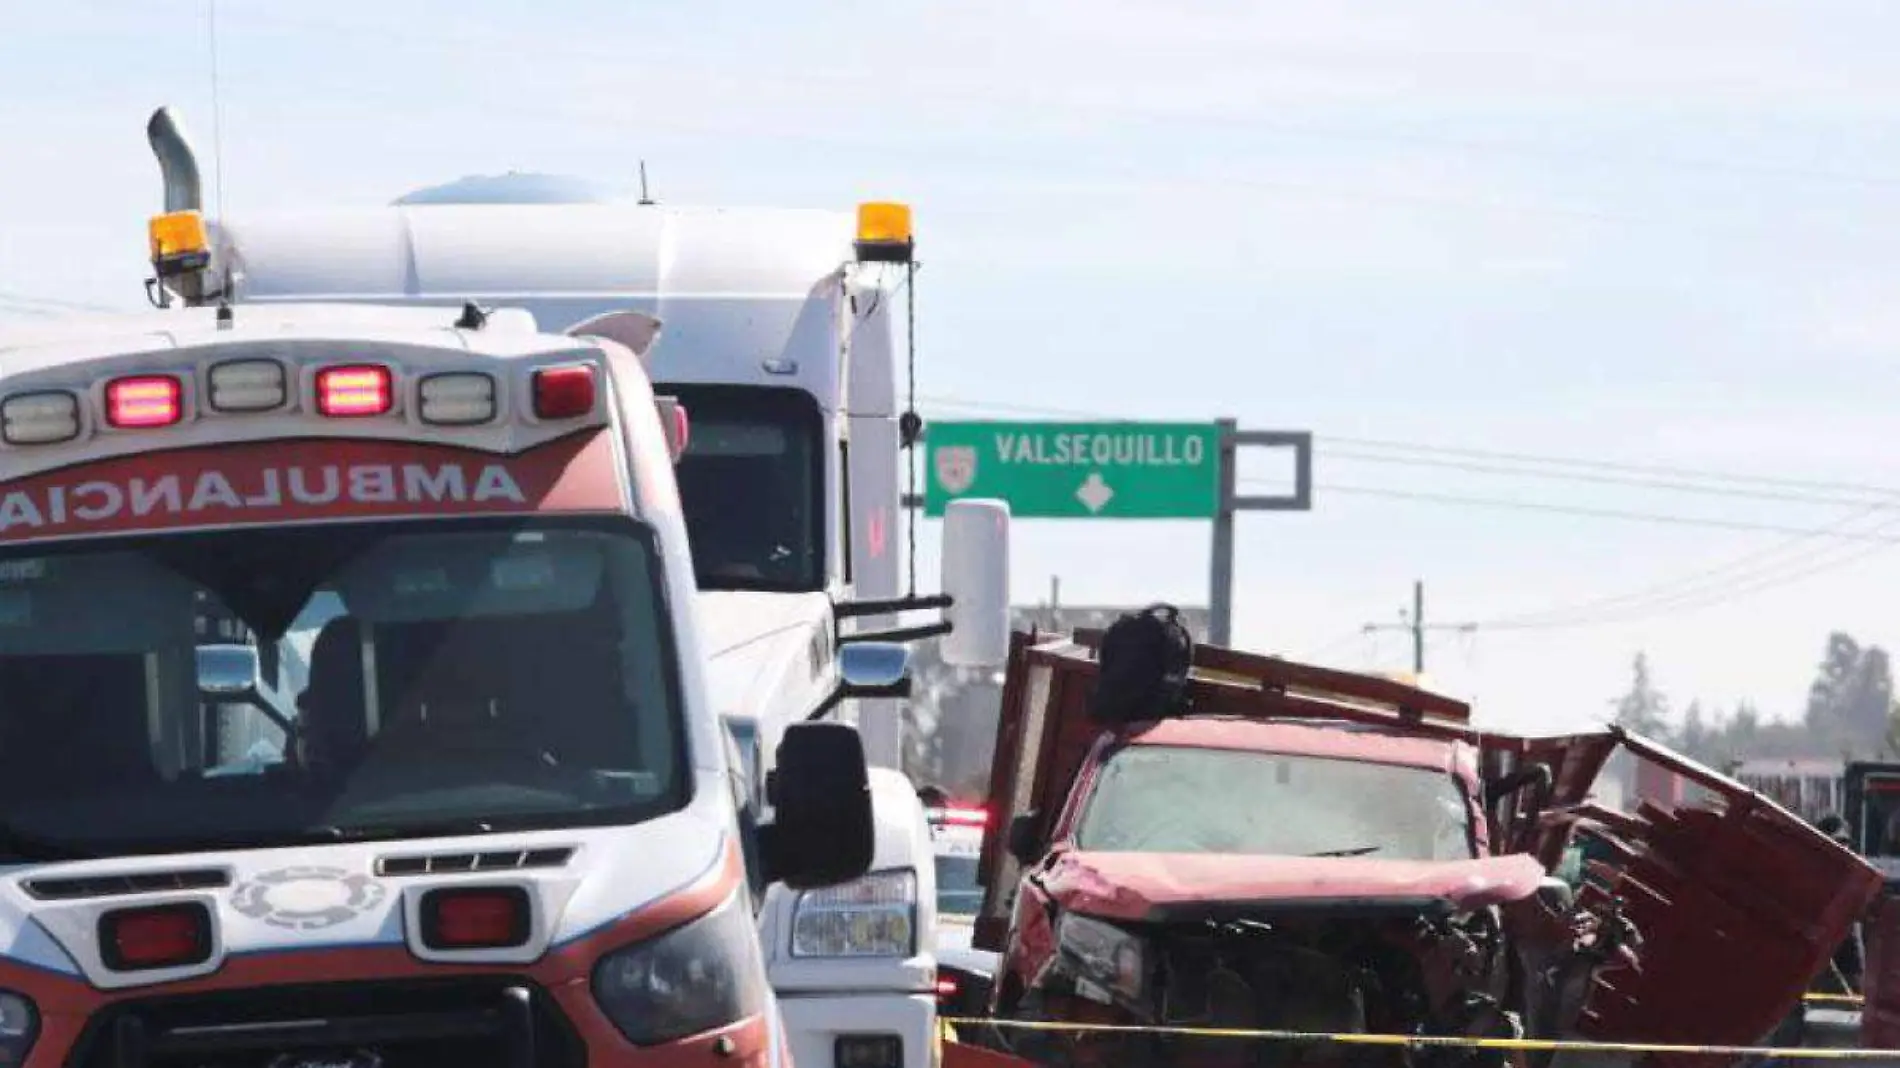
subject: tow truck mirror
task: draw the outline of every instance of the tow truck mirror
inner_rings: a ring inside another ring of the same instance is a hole
[[[1034,812],[1013,817],[1008,828],[1007,846],[1011,855],[1020,865],[1029,866],[1041,858],[1042,846],[1037,831],[1038,815]]]
[[[996,668],[1007,661],[1010,639],[1009,592],[1009,541],[1010,513],[1007,501],[988,499],[963,499],[948,502],[943,519],[941,558],[941,589],[952,598],[946,615],[953,628],[941,639],[940,656],[946,664],[959,667]]]
[[[868,871],[873,858],[874,839],[868,769],[861,738],[853,725],[831,722],[802,722],[787,726],[778,749],[775,769],[768,775],[767,794],[774,811],[772,822],[761,827],[761,849],[767,881],[782,882],[794,891],[829,886],[859,878]]]
[[[248,645],[218,644],[201,646],[196,649],[198,687],[202,696],[214,698],[252,698],[258,696],[261,664],[257,651]]]

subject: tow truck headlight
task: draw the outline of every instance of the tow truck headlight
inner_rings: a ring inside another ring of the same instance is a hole
[[[78,398],[70,392],[53,390],[17,394],[6,399],[0,406],[0,434],[8,444],[16,445],[56,443],[76,438],[81,430]]]
[[[764,1010],[766,982],[752,915],[736,894],[710,913],[654,939],[622,948],[602,958],[593,971],[592,990],[597,1003],[630,1043],[645,1046],[663,1044],[732,1024]]]
[[[12,992],[0,990],[0,1064],[18,1064],[23,1063],[37,1036],[39,1022],[36,1009],[25,996]]]
[[[792,925],[791,953],[796,957],[908,957],[915,953],[916,905],[916,876],[911,870],[875,872],[846,884],[801,892],[795,904]]]
[[[1108,923],[1075,914],[1065,914],[1058,922],[1056,931],[1058,950],[1072,961],[1078,982],[1078,993],[1085,993],[1084,984],[1090,984],[1124,998],[1138,1000],[1142,997],[1146,973],[1145,948],[1139,938]]]

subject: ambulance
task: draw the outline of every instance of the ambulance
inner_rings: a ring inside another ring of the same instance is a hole
[[[330,208],[295,205],[276,213],[208,220],[208,255],[170,285],[190,302],[233,301],[238,309],[334,302],[455,309],[472,300],[493,315],[523,315],[541,329],[614,335],[636,352],[656,388],[682,405],[690,430],[676,470],[696,580],[706,685],[761,811],[772,810],[765,788],[787,728],[815,718],[857,723],[868,757],[875,844],[869,872],[834,888],[767,887],[757,914],[770,980],[781,1000],[795,1057],[808,1068],[927,1068],[936,1056],[936,885],[928,821],[900,767],[898,701],[909,692],[909,643],[941,635],[941,658],[965,666],[1000,666],[1008,647],[1007,509],[999,502],[958,502],[944,520],[942,592],[920,594],[899,469],[915,433],[897,393],[906,353],[894,326],[916,291],[910,209],[878,201],[847,211],[682,206],[606,196],[579,183],[509,174],[417,190],[384,207]],[[199,208],[194,154],[171,114],[161,109],[147,129],[166,181],[168,211]],[[942,619],[905,624],[914,611],[940,612]]]
[[[653,392],[636,349],[604,335],[543,335],[518,316],[438,309],[214,304],[0,335],[0,1063],[77,1068],[356,1068],[787,1064],[789,1047],[754,917],[768,883],[813,890],[863,876],[875,845],[862,740],[848,724],[807,722],[782,731],[764,821],[707,692],[693,566],[673,465],[689,429],[677,405]],[[154,220],[159,275],[203,259],[203,221],[187,211]]]

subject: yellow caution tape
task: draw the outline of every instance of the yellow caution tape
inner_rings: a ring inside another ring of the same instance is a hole
[[[1308,1032],[1251,1029],[1092,1024],[981,1018],[944,1018],[947,1024],[996,1027],[1002,1029],[1101,1034],[1135,1034],[1238,1039],[1302,1043],[1415,1048],[1446,1047],[1532,1052],[1591,1052],[1647,1054],[1689,1054],[1792,1059],[1847,1060],[1900,1059],[1900,1050],[1832,1048],[1799,1048],[1615,1042],[1580,1040],[1487,1038],[1480,1037]]]

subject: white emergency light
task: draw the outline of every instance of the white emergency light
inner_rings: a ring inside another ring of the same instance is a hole
[[[62,390],[15,394],[0,405],[0,438],[12,445],[57,443],[77,437],[81,428],[78,397]]]
[[[419,414],[424,422],[437,425],[474,425],[491,421],[497,413],[496,382],[491,376],[477,372],[446,372],[425,376],[419,384]]]
[[[265,412],[283,407],[288,401],[288,376],[283,365],[272,359],[242,359],[219,363],[210,369],[208,377],[210,407],[217,412]]]

